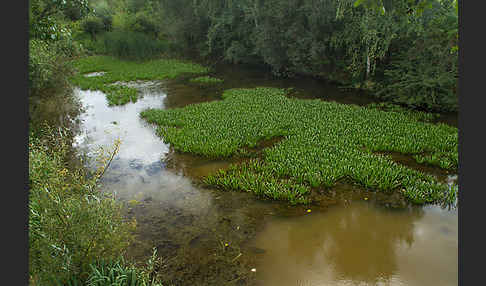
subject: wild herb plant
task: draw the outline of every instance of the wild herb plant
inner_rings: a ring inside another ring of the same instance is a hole
[[[442,124],[434,124],[418,121],[417,117],[399,112],[386,112],[380,110],[317,100],[305,100],[286,97],[286,90],[260,87],[251,89],[230,89],[223,93],[223,100],[189,105],[183,108],[164,110],[147,109],[140,116],[149,122],[158,124],[157,133],[177,150],[205,156],[222,158],[233,156],[245,148],[255,146],[259,141],[281,136],[285,138],[272,147],[264,149],[262,159],[243,163],[209,176],[204,180],[207,184],[229,190],[248,191],[269,199],[287,200],[293,203],[308,203],[310,190],[317,187],[331,187],[339,180],[347,180],[369,189],[387,192],[398,191],[411,201],[418,204],[452,200],[450,196],[446,196],[447,186],[438,182],[434,177],[395,163],[390,158],[374,153],[380,151],[392,151],[415,156],[419,163],[424,162],[448,169],[457,169],[457,128]]]
[[[161,266],[161,260],[157,255],[157,250],[154,248],[151,256],[146,263],[144,267],[137,267],[126,262],[122,257],[115,260],[100,260],[90,265],[91,269],[91,273],[87,281],[87,286],[161,286],[161,284],[156,277],[156,272]]]
[[[90,263],[101,257],[110,258],[118,257],[125,250],[132,238],[131,232],[135,226],[135,221],[126,221],[121,215],[121,204],[115,201],[112,196],[100,193],[98,187],[98,180],[109,163],[111,156],[101,155],[100,159],[103,163],[94,175],[88,176],[82,169],[67,168],[67,156],[69,148],[64,137],[63,129],[56,130],[48,129],[43,137],[30,133],[29,140],[29,270],[30,280],[36,285],[51,285],[57,282],[64,284],[74,275],[83,279],[88,276]]]

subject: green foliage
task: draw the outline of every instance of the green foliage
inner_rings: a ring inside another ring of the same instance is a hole
[[[443,124],[433,124],[417,121],[417,117],[401,112],[387,112],[375,109],[315,100],[302,100],[285,97],[285,90],[269,88],[227,90],[223,94],[223,100],[191,105],[181,108],[166,110],[149,109],[141,113],[142,118],[159,126],[156,132],[177,150],[212,157],[228,157],[242,153],[246,147],[256,146],[258,141],[278,137],[285,137],[280,143],[263,151],[263,161],[253,161],[241,164],[206,178],[205,183],[225,189],[232,189],[252,192],[267,198],[285,200],[294,203],[307,203],[310,199],[308,195],[311,188],[332,186],[338,180],[345,179],[372,190],[387,191],[398,190],[411,201],[417,203],[428,203],[446,200],[447,186],[437,182],[435,178],[398,164],[386,157],[373,153],[380,151],[392,151],[413,155],[438,154],[450,161],[450,165],[428,159],[428,163],[449,169],[457,169],[457,129]]]
[[[160,56],[167,51],[167,42],[163,40],[155,39],[143,33],[138,32],[116,31],[104,33],[103,38],[104,52],[107,54],[119,57],[125,59],[145,59],[154,58]]]
[[[457,69],[458,53],[453,49],[457,44],[457,16],[451,3],[444,1],[428,10],[424,17],[414,25],[408,25],[411,43],[405,47],[401,45],[396,47],[397,52],[395,56],[391,57],[390,64],[384,71],[384,80],[377,89],[376,94],[384,99],[414,107],[438,111],[453,111],[458,109],[457,88],[458,76]]]
[[[101,18],[94,16],[87,16],[82,22],[81,26],[84,31],[89,34],[90,34],[93,39],[94,39],[96,35],[105,30],[105,25],[103,22]]]
[[[94,10],[94,14],[101,19],[102,22],[104,26],[104,30],[107,31],[111,31],[113,27],[113,11],[107,6],[105,2],[101,2],[100,5],[96,5]]]
[[[65,286],[76,286],[80,285],[93,286],[161,286],[162,284],[158,281],[156,272],[161,266],[162,260],[158,257],[156,248],[154,248],[152,256],[148,260],[143,266],[136,266],[128,262],[121,256],[116,259],[111,259],[101,258],[95,261],[90,264],[90,273],[87,278],[83,278],[76,274],[72,274],[67,281],[63,283],[58,280],[54,285]]]
[[[68,83],[67,79],[71,72],[70,67],[65,64],[65,57],[63,49],[66,46],[59,42],[55,43],[34,39],[29,40],[29,56],[28,75],[30,96],[37,96],[56,93],[54,92],[67,88]]]
[[[154,247],[153,253],[144,268],[138,268],[125,262],[123,257],[116,260],[100,260],[90,265],[91,269],[91,274],[87,280],[87,286],[161,286],[162,284],[158,282],[155,276],[155,272],[160,266],[161,261],[157,256],[157,251]]]
[[[86,0],[63,1],[61,0],[34,0],[29,2],[29,63],[28,67],[29,91],[29,96],[43,96],[59,94],[64,90],[68,89],[68,83],[67,79],[71,73],[71,69],[66,63],[67,58],[75,57],[84,53],[83,48],[72,39],[71,23],[65,20],[66,14],[68,10],[72,12],[77,10],[80,17],[85,15],[88,11]]]
[[[158,26],[154,19],[147,13],[142,12],[138,12],[135,16],[132,29],[133,31],[142,33],[153,36],[151,37],[155,39],[160,31]]]
[[[141,1],[133,0],[128,1],[116,1],[110,4],[111,6],[107,8],[103,5],[98,8],[99,11],[109,10],[109,12],[112,22],[113,30],[128,32],[133,32],[142,33],[148,36],[152,39],[158,39],[161,34],[163,26],[161,22],[162,12],[157,1],[145,0]]]
[[[63,37],[70,36],[70,31],[63,22],[63,18],[67,17],[76,18],[78,19],[88,14],[89,11],[88,0],[73,0],[69,1],[63,0],[33,0],[29,2],[29,37],[44,40],[57,40]]]
[[[38,285],[53,285],[55,281],[64,285],[74,274],[82,279],[88,276],[90,263],[101,257],[108,259],[118,257],[128,245],[131,240],[131,232],[134,226],[134,222],[126,222],[123,218],[121,212],[121,205],[114,200],[111,196],[99,193],[97,182],[107,165],[107,158],[103,153],[100,158],[102,163],[96,173],[89,178],[83,170],[68,168],[66,164],[69,147],[67,143],[65,133],[62,129],[54,130],[47,127],[43,131],[43,135],[30,133],[29,138],[29,273],[32,282]]]
[[[418,121],[428,122],[432,122],[441,116],[437,113],[432,113],[415,110],[408,108],[395,104],[386,102],[381,103],[373,103],[366,105],[366,108],[376,109],[385,111],[390,112],[395,112],[403,114],[412,118]]]
[[[456,17],[454,0],[397,1],[385,0],[330,0],[318,1],[310,0],[294,1],[272,0],[263,1],[253,0],[231,1],[214,0],[196,1],[184,0],[176,1],[167,0],[158,2],[165,17],[160,18],[169,40],[181,49],[191,49],[203,56],[220,59],[233,63],[262,63],[268,65],[276,76],[290,76],[300,73],[320,76],[358,87],[374,85],[382,98],[412,107],[436,110],[457,110],[456,78],[457,72],[457,21],[451,21],[454,17],[438,11],[437,7],[447,7]],[[436,64],[437,59],[445,59],[440,64]]]
[[[192,83],[209,84],[214,84],[221,83],[224,81],[221,79],[208,76],[200,76],[202,77],[198,77],[190,79],[191,84]]]
[[[137,100],[138,92],[135,88],[119,85],[112,85],[117,82],[126,82],[140,80],[158,80],[174,78],[184,73],[202,74],[208,72],[207,68],[191,63],[187,63],[175,60],[162,59],[146,61],[123,61],[113,57],[107,56],[92,56],[78,59],[73,62],[73,63],[78,72],[75,76],[71,78],[71,82],[82,89],[99,90],[103,91],[107,96],[109,105],[122,105],[129,102],[134,102]],[[93,77],[87,77],[83,74],[104,71],[104,75]]]

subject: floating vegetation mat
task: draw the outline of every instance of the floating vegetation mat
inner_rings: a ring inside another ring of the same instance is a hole
[[[106,94],[109,105],[122,105],[131,102],[136,102],[139,93],[136,88],[125,85],[113,85],[113,83],[120,82],[128,82],[140,80],[158,80],[174,78],[182,74],[187,73],[200,74],[207,73],[208,69],[197,64],[178,61],[170,59],[162,59],[146,61],[130,61],[120,60],[114,57],[104,56],[91,56],[74,60],[73,63],[78,72],[75,76],[71,78],[71,82],[82,89],[99,90]],[[96,76],[84,76],[100,71],[104,71]]]
[[[202,77],[198,77],[188,80],[192,83],[205,84],[214,84],[221,83],[224,81],[221,79],[208,76],[200,76]]]
[[[310,194],[314,189],[332,187],[337,181],[344,180],[374,191],[399,192],[410,201],[418,204],[444,202],[453,203],[457,195],[457,186],[452,187],[438,181],[435,177],[396,163],[389,157],[374,153],[381,151],[391,151],[412,155],[420,163],[425,163],[451,170],[458,169],[458,129],[441,123],[435,124],[419,121],[417,117],[397,112],[388,112],[376,109],[316,100],[305,100],[287,97],[284,89],[258,87],[251,89],[230,89],[223,93],[223,100],[190,105],[183,108],[164,110],[149,109],[141,113],[141,118],[158,125],[157,134],[177,150],[210,157],[248,156],[248,149],[257,146],[259,141],[279,137],[284,138],[273,146],[265,148],[260,156],[207,176],[204,180],[206,184],[226,190],[237,190],[251,192],[265,198],[288,201],[293,204],[311,203]]]

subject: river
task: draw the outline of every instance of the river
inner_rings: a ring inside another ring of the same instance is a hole
[[[99,147],[110,148],[116,139],[121,139],[120,150],[103,178],[103,191],[112,193],[127,206],[125,216],[137,218],[137,238],[126,254],[137,261],[147,260],[155,246],[165,265],[159,271],[166,285],[399,285],[458,285],[458,211],[437,206],[393,208],[395,198],[373,193],[365,193],[353,186],[337,185],[331,198],[313,207],[290,206],[285,203],[258,200],[250,194],[206,189],[199,183],[202,177],[218,169],[227,167],[231,161],[210,160],[176,152],[156,135],[155,128],[140,118],[138,113],[147,108],[173,108],[206,101],[218,100],[223,89],[235,87],[249,87],[261,85],[294,88],[293,96],[304,98],[316,98],[360,105],[372,102],[371,98],[363,94],[343,91],[332,85],[311,79],[277,80],[264,73],[232,66],[224,66],[215,68],[215,76],[225,79],[223,86],[203,87],[188,84],[189,76],[166,82],[144,82],[134,83],[143,94],[136,103],[109,107],[103,92],[74,90],[84,108],[74,146],[92,159]],[[445,116],[441,120],[457,126],[455,116]],[[454,179],[454,175],[435,170],[428,171],[443,174],[443,179]]]

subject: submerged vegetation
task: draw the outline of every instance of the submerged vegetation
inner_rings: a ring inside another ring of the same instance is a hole
[[[233,189],[252,192],[272,199],[287,200],[293,203],[307,203],[311,200],[308,195],[313,188],[333,186],[340,179],[348,180],[369,189],[388,192],[397,190],[411,201],[419,204],[451,200],[448,186],[440,183],[433,177],[397,164],[386,157],[373,152],[393,151],[416,156],[418,162],[424,162],[448,169],[456,169],[458,164],[457,149],[458,136],[457,129],[444,124],[434,124],[417,121],[415,117],[398,112],[387,112],[374,109],[317,100],[304,100],[286,97],[286,90],[260,87],[252,89],[231,89],[224,92],[222,101],[203,103],[170,110],[146,110],[140,114],[147,121],[158,125],[157,133],[177,150],[212,157],[227,157],[239,154],[246,155],[245,147],[255,147],[259,141],[280,136],[285,138],[273,147],[264,150],[263,158],[244,163],[205,178],[207,184],[225,189]]]
[[[197,64],[183,62],[178,60],[163,59],[143,61],[125,61],[109,56],[91,56],[78,59],[73,62],[78,72],[75,76],[71,78],[71,82],[82,89],[99,90],[106,94],[109,105],[122,105],[131,102],[136,102],[138,95],[137,89],[121,85],[116,83],[140,80],[158,80],[174,78],[184,73],[188,73],[199,74],[208,72],[207,68],[201,66]],[[88,77],[85,74],[93,72],[105,72],[101,75]]]

